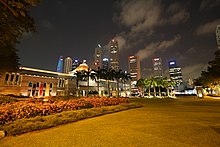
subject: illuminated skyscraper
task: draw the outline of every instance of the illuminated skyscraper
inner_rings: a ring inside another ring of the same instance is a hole
[[[72,65],[72,70],[76,69],[80,64],[78,60],[76,59],[75,59]]]
[[[100,67],[101,69],[102,65],[102,48],[100,44],[98,44],[98,45],[95,49],[94,62],[94,67],[96,70]]]
[[[58,61],[57,68],[57,72],[61,72],[62,74],[63,70],[63,56],[60,56]]]
[[[220,23],[216,28],[216,39],[219,50],[220,48]]]
[[[129,56],[128,58],[129,72],[131,77],[131,81],[138,81],[140,78],[140,61],[139,56]]]
[[[70,73],[68,72],[72,71],[72,59],[70,57],[66,57],[68,58],[65,58],[64,63],[64,73]]]
[[[160,58],[155,58],[152,60],[153,66],[153,71],[154,77],[162,77],[163,76],[162,63],[162,59]]]
[[[103,58],[102,63],[102,68],[108,70],[109,68],[109,62],[108,58]]]
[[[176,61],[177,60],[172,60],[168,62],[169,69],[170,79],[176,82],[177,84],[178,85],[183,82],[181,68],[177,66]]]
[[[118,42],[115,40],[111,40],[110,45],[110,67],[115,70],[117,70],[115,71],[119,70],[119,51]]]

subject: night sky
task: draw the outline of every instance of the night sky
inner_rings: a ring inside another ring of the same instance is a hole
[[[187,0],[183,1],[171,0],[122,0],[124,1],[109,0],[42,0],[41,4],[31,10],[31,15],[34,17],[37,29],[36,33],[25,34],[18,46],[19,52],[20,62],[22,66],[31,67],[55,71],[57,65],[58,59],[60,55],[67,56],[81,60],[86,59],[89,65],[91,64],[94,56],[94,50],[98,43],[105,47],[112,38],[118,40],[120,49],[120,68],[127,71],[128,63],[127,59],[129,55],[139,55],[141,59],[142,77],[149,77],[152,73],[152,58],[157,57],[162,57],[164,73],[168,76],[168,60],[176,59],[178,66],[182,67],[183,78],[185,79],[198,77],[203,69],[205,70],[209,61],[214,59],[214,53],[217,49],[215,34],[216,25],[220,24],[220,0]]]

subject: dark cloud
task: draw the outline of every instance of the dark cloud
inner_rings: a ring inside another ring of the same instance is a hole
[[[193,78],[199,75],[209,61],[214,58],[214,53],[217,49],[214,31],[216,26],[219,22],[220,7],[219,6],[219,0],[185,1],[169,0],[128,0],[118,1],[110,0],[106,1],[98,0],[83,0],[79,1],[58,0],[42,1],[42,4],[33,9],[32,13],[38,27],[38,32],[34,34],[26,34],[21,43],[18,47],[22,65],[51,70],[55,70],[59,55],[70,56],[75,59],[86,59],[90,64],[93,59],[94,49],[99,42],[102,46],[108,45],[109,41],[114,38],[118,41],[120,49],[120,65],[123,70],[127,70],[127,60],[129,55],[140,55],[141,59],[142,73],[143,77],[151,76],[152,72],[152,58],[157,57],[161,57],[163,62],[164,75],[168,75],[167,65],[167,61],[171,59],[175,59],[180,67],[183,67],[183,76],[186,79],[190,77]]]
[[[200,10],[205,10],[210,9],[215,7],[220,6],[220,0],[202,0],[201,4],[200,5]]]
[[[203,24],[202,24],[197,28],[196,33],[198,35],[202,35],[211,33],[215,33],[216,27],[216,26],[220,24],[220,19],[216,19],[216,20]]]

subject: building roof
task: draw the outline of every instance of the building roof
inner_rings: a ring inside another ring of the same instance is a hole
[[[89,70],[89,66],[85,63],[81,63],[83,64],[80,64],[77,68],[70,72],[70,74],[76,73],[78,71],[84,71],[82,70],[88,71]]]
[[[57,72],[45,70],[32,68],[26,67],[20,67],[19,69],[24,72],[25,71],[33,72],[40,73],[48,74],[60,76],[68,76],[66,77],[71,76],[72,76],[72,75],[64,73]]]

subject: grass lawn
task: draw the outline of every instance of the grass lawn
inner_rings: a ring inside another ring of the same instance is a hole
[[[44,130],[32,132],[17,136],[11,136],[0,140],[0,146],[14,146],[18,147],[41,146],[43,147],[48,146],[94,146],[179,146],[220,146],[220,100],[208,99],[181,98],[177,99],[131,99],[144,105],[144,107],[106,115],[88,119]]]

